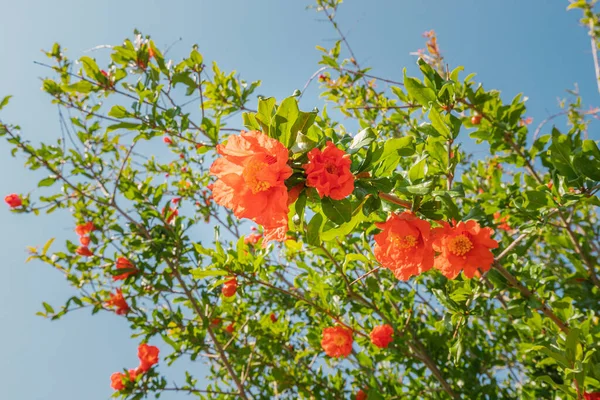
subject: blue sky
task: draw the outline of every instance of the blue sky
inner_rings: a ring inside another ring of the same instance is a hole
[[[337,35],[319,14],[305,9],[310,1],[244,0],[169,2],[155,0],[86,2],[74,0],[0,0],[2,19],[0,26],[0,96],[14,94],[11,104],[0,116],[3,121],[21,125],[24,136],[35,141],[52,141],[60,134],[57,109],[41,91],[39,78],[49,74],[48,70],[33,64],[34,60],[45,61],[40,49],[49,49],[54,41],[60,42],[73,58],[84,55],[103,58],[103,51],[83,53],[96,45],[118,44],[136,28],[147,34],[163,49],[178,40],[169,55],[177,61],[196,42],[207,60],[216,60],[224,70],[237,70],[245,80],[263,80],[259,94],[284,98],[302,86],[318,67],[319,54],[314,45],[331,46]],[[373,74],[401,80],[403,67],[415,74],[415,59],[409,53],[423,47],[422,32],[434,28],[449,66],[465,65],[465,73],[475,72],[486,88],[500,89],[506,100],[521,92],[529,97],[530,114],[536,124],[557,110],[557,98],[566,96],[565,90],[578,83],[585,102],[590,105],[599,105],[588,37],[578,23],[578,11],[566,12],[567,1],[477,0],[446,1],[386,0],[366,1],[348,0],[339,12],[339,22],[362,66],[374,66]],[[63,213],[37,217],[11,214],[6,207],[0,207],[0,248],[2,256],[0,287],[0,343],[4,344],[0,362],[0,382],[3,398],[26,400],[59,399],[63,400],[104,399],[110,397],[109,375],[125,366],[136,366],[136,340],[130,339],[126,320],[109,313],[100,313],[93,317],[86,311],[70,315],[58,322],[50,322],[34,315],[44,300],[57,306],[74,293],[61,275],[41,263],[24,264],[27,246],[41,246],[51,237],[56,237],[58,243],[73,235],[73,219]],[[24,170],[22,158],[11,158],[7,144],[1,143],[0,151],[0,194],[31,191],[41,175]],[[314,87],[301,99],[304,110],[323,106]],[[201,367],[192,366],[196,374],[201,374]]]

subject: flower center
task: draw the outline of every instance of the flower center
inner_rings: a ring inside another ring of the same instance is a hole
[[[327,162],[326,166],[325,168],[328,173],[336,175],[338,173],[338,169],[336,165],[335,164],[331,162]]]
[[[463,256],[469,252],[473,248],[473,244],[469,238],[463,234],[451,238],[448,244],[449,251],[455,255],[459,256]]]
[[[253,194],[263,191],[268,190],[271,186],[269,182],[263,181],[258,180],[256,175],[260,171],[267,167],[268,165],[267,163],[256,161],[251,161],[244,170],[243,175],[245,181],[252,191]]]
[[[391,240],[394,245],[399,247],[403,249],[406,249],[414,247],[417,245],[417,239],[415,236],[411,235],[402,236],[400,235],[392,234],[391,236]]]
[[[339,335],[334,338],[334,340],[333,340],[336,346],[342,346],[346,344],[346,337],[342,336],[344,335]]]

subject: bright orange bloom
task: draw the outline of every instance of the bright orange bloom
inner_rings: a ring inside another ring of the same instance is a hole
[[[490,269],[494,259],[491,249],[499,247],[497,241],[490,238],[494,231],[490,228],[482,228],[475,220],[469,220],[452,226],[446,222],[442,222],[442,226],[433,230],[434,239],[433,244],[433,249],[440,253],[436,258],[434,266],[450,279],[454,279],[463,269],[465,276],[469,279],[473,277],[478,269],[485,271]]]
[[[346,357],[351,353],[353,341],[351,330],[341,326],[337,326],[333,327],[324,328],[321,345],[326,354],[331,357]]]
[[[136,268],[134,266],[127,258],[123,257],[119,257],[116,261],[116,268],[119,269],[126,269],[130,271],[125,272],[122,274],[113,276],[113,281],[122,280],[126,279],[129,276],[137,273],[138,272]]]
[[[393,212],[385,223],[376,223],[377,227],[384,230],[374,236],[375,242],[374,255],[383,267],[390,269],[399,280],[408,280],[412,275],[417,275],[432,268],[434,263],[434,253],[431,244],[431,227],[429,222],[420,219],[410,212],[405,212],[399,215]]]
[[[115,311],[117,315],[124,315],[129,311],[129,307],[122,293],[121,289],[117,289],[115,294],[111,294],[110,299],[105,303],[106,307],[115,307],[116,309]]]
[[[551,181],[547,183],[546,185],[550,191],[551,189],[552,191],[553,186],[553,182]]]
[[[128,374],[124,374],[120,372],[116,372],[112,374],[110,378],[111,380],[111,387],[115,390],[119,391],[125,388],[124,380],[134,381],[136,378],[139,371],[131,369],[128,370]]]
[[[380,348],[387,348],[389,344],[393,341],[393,335],[394,331],[392,327],[387,324],[374,327],[370,334],[370,338],[372,343],[376,346]]]
[[[22,205],[22,200],[18,194],[13,193],[8,195],[4,197],[5,202],[9,205],[10,208],[14,208],[19,207]]]
[[[237,218],[247,218],[263,226],[265,243],[271,240],[284,241],[288,226],[288,192],[284,181],[292,175],[292,169],[287,165],[288,159],[288,151],[283,144],[258,131],[251,131],[230,136],[226,145],[216,145],[217,152],[222,156],[213,163],[210,169],[211,174],[218,178],[212,189],[214,201],[218,204],[231,209]]]
[[[323,151],[317,148],[311,150],[308,154],[309,163],[302,165],[307,175],[306,186],[316,188],[320,197],[328,196],[335,200],[339,200],[343,199],[352,193],[354,189],[354,177],[350,170],[351,161],[350,156],[343,151],[339,149],[331,142],[327,142],[326,147]]]
[[[152,366],[158,363],[159,359],[159,350],[156,346],[151,346],[145,343],[141,343],[138,348],[138,357],[140,361],[140,365],[138,368],[139,371],[147,372]]]
[[[270,318],[273,323],[277,322],[278,318],[277,317],[274,313],[271,313],[270,316]]]
[[[508,216],[502,217],[500,212],[496,212],[495,214],[494,212],[494,218],[498,223],[499,221],[498,229],[509,231],[512,229],[508,223]]]
[[[224,283],[221,290],[224,297],[230,297],[234,296],[237,290],[238,285],[236,277],[234,277]]]
[[[215,325],[215,326],[220,324],[221,322],[221,318],[215,318],[211,320],[211,325]]]
[[[76,254],[81,255],[79,256],[89,257],[93,255],[93,252],[86,246],[81,246],[76,249]]]
[[[253,233],[249,235],[247,235],[244,239],[244,243],[247,244],[256,245],[262,237],[262,234],[257,233]]]
[[[91,240],[89,236],[81,236],[79,240],[81,245],[84,246],[88,246],[90,244]]]
[[[229,325],[225,327],[225,329],[228,333],[233,334],[234,330],[234,323],[230,323]]]
[[[85,236],[90,234],[95,228],[94,223],[90,221],[84,224],[78,225],[77,225],[75,229],[76,234],[80,236]]]
[[[149,59],[153,59],[151,58],[155,57],[155,53],[152,47],[149,47],[148,50],[148,55]]]
[[[162,208],[162,213],[165,217],[165,221],[169,224],[171,224],[174,219],[179,215],[178,210],[177,208],[172,208],[171,206],[167,212],[166,207]]]
[[[366,400],[367,398],[367,393],[365,393],[362,389],[358,391],[355,397],[356,400]]]

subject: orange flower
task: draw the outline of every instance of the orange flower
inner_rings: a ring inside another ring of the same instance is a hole
[[[596,392],[590,393],[585,392],[584,395],[584,399],[587,400],[600,400],[600,392]]]
[[[331,357],[346,357],[351,353],[353,341],[351,330],[340,326],[333,327],[324,328],[321,345],[326,354]]]
[[[215,326],[220,324],[221,322],[221,318],[215,318],[211,320],[211,325],[214,325]]]
[[[125,280],[128,276],[135,274],[138,272],[136,268],[134,266],[127,258],[123,257],[119,257],[116,261],[116,268],[119,269],[126,269],[130,271],[125,272],[122,274],[113,276],[113,281],[121,280]]]
[[[79,256],[89,257],[93,255],[93,252],[86,246],[81,246],[76,249],[76,254],[81,255]]]
[[[171,206],[167,212],[166,207],[162,208],[162,213],[165,217],[165,221],[169,224],[171,224],[174,219],[179,215],[178,210],[177,208],[172,208]]]
[[[362,389],[358,391],[355,397],[356,400],[366,400],[367,398],[367,393],[365,393]]]
[[[85,236],[90,234],[95,228],[94,223],[90,221],[84,224],[78,225],[77,225],[75,229],[76,234],[80,236]]]
[[[317,148],[311,150],[308,154],[309,163],[302,165],[307,175],[306,186],[316,188],[320,197],[328,196],[335,200],[340,200],[346,197],[352,193],[354,189],[354,177],[350,170],[351,161],[350,156],[343,151],[337,148],[330,140],[323,151]]]
[[[441,253],[436,257],[434,266],[450,279],[454,279],[463,269],[466,278],[472,278],[478,269],[485,271],[489,270],[494,260],[494,257],[490,249],[497,248],[499,244],[494,240],[490,238],[494,231],[490,228],[482,228],[475,220],[469,220],[452,226],[446,222],[442,222],[442,227],[436,228],[433,231],[434,238],[433,245],[434,250]]]
[[[234,330],[234,323],[230,323],[229,325],[225,327],[225,329],[228,333],[233,334]]]
[[[129,311],[129,307],[122,293],[121,289],[117,289],[115,294],[111,294],[110,299],[105,303],[106,307],[116,307],[115,311],[117,315],[124,315]]]
[[[405,212],[399,215],[392,213],[385,223],[376,223],[377,227],[384,231],[374,236],[375,242],[374,254],[377,260],[385,267],[393,271],[395,276],[401,280],[408,280],[411,276],[420,274],[432,268],[434,263],[434,253],[431,244],[431,227],[429,222],[420,219],[410,212]]]
[[[387,324],[377,326],[371,331],[370,336],[371,342],[376,346],[380,348],[387,348],[389,344],[393,341],[393,335],[394,331],[392,327]]]
[[[258,131],[251,131],[230,136],[226,145],[217,145],[216,150],[222,157],[215,160],[210,169],[211,174],[219,178],[213,185],[213,199],[218,204],[231,209],[237,218],[247,218],[263,226],[264,230],[265,243],[271,240],[284,241],[288,226],[288,192],[284,181],[292,175],[292,169],[287,165],[288,159],[288,151],[283,144]]]
[[[12,208],[20,207],[22,204],[22,200],[18,194],[13,193],[8,195],[4,197],[5,202]]]
[[[89,236],[81,236],[79,240],[81,245],[83,246],[87,246],[89,245],[91,240]]]
[[[244,239],[244,243],[247,244],[256,245],[262,237],[262,234],[257,233],[253,233],[249,235],[247,235]]]
[[[158,363],[159,359],[159,350],[156,346],[151,346],[145,343],[141,343],[138,348],[138,357],[140,361],[140,366],[138,367],[138,371],[146,372],[154,365]]]
[[[509,231],[511,230],[511,228],[507,221],[508,221],[508,216],[502,217],[500,212],[496,212],[495,214],[494,212],[494,218],[498,223],[499,221],[498,229]]]
[[[270,319],[273,323],[277,322],[278,319],[277,316],[273,313],[270,314]]]
[[[112,374],[110,378],[111,380],[111,387],[115,390],[119,391],[125,388],[124,380],[134,381],[137,377],[138,371],[132,369],[128,370],[128,374],[124,374],[120,372],[116,372]]]
[[[224,283],[221,290],[224,297],[230,297],[234,296],[237,290],[238,283],[236,277],[234,277]]]

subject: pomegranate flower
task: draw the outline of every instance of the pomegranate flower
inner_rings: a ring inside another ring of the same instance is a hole
[[[213,163],[210,169],[211,174],[218,178],[212,189],[214,201],[218,204],[231,209],[237,218],[247,218],[263,226],[265,243],[271,240],[284,241],[288,226],[288,191],[284,181],[292,175],[292,169],[287,165],[288,159],[288,151],[283,144],[258,131],[243,132],[239,135],[231,135],[225,145],[217,145],[217,152],[222,156]]]

